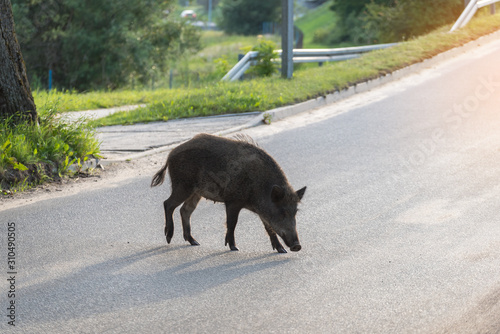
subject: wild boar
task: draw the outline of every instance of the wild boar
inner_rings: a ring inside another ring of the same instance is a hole
[[[259,215],[270,238],[272,247],[280,253],[287,253],[277,237],[278,234],[291,251],[299,251],[301,247],[296,230],[296,218],[297,206],[305,192],[306,186],[295,192],[280,167],[270,155],[256,145],[251,138],[243,136],[231,139],[205,134],[198,134],[192,139],[182,144],[171,151],[165,164],[153,177],[151,187],[163,184],[167,168],[170,176],[172,189],[171,195],[164,203],[165,217],[166,221],[164,232],[168,243],[170,243],[174,230],[173,211],[184,202],[180,210],[184,239],[194,245],[200,245],[191,235],[190,217],[202,197],[225,204],[227,231],[224,244],[229,246],[231,250],[237,251],[234,233],[240,211],[245,208]]]

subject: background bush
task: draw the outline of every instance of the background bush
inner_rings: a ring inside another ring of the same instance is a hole
[[[372,2],[366,5],[365,10],[361,18],[365,26],[365,31],[375,31],[375,37],[380,42],[393,42],[405,40],[428,33],[436,28],[455,21],[464,9],[463,0],[422,0],[418,1],[408,0],[396,0],[390,1],[386,4],[379,4]]]
[[[367,44],[385,42],[397,42],[425,34],[443,25],[454,22],[459,16],[464,8],[463,0],[355,0],[349,1],[335,0],[330,8],[335,12],[340,19],[338,25],[332,35],[338,37],[331,42],[336,43],[349,41],[358,44]]]

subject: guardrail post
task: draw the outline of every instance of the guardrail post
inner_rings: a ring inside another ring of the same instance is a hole
[[[282,0],[282,66],[282,77],[289,79],[293,77],[293,42],[294,38],[293,19],[293,0]]]

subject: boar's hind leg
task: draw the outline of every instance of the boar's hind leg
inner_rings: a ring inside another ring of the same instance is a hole
[[[171,241],[174,231],[173,213],[175,209],[187,199],[192,193],[192,191],[188,191],[182,187],[173,183],[172,184],[172,195],[164,202],[165,220],[166,218],[165,229],[164,231],[166,238],[168,244]]]
[[[241,211],[242,207],[241,205],[234,203],[230,203],[226,202],[226,217],[227,231],[225,241],[225,245],[229,244],[230,249],[233,251],[239,251],[235,244],[235,240],[234,233],[235,229],[238,219],[239,212]]]
[[[190,218],[192,213],[195,209],[197,205],[201,198],[197,193],[193,193],[184,203],[180,210],[182,220],[184,239],[192,245],[199,245],[199,243],[192,237],[191,233]]]
[[[280,253],[287,253],[287,252],[279,241],[277,237],[277,235],[272,228],[271,228],[265,224],[264,225],[266,230],[270,238],[273,249],[275,249]]]

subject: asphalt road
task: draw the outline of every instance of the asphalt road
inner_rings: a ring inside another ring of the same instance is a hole
[[[336,333],[500,333],[500,130],[500,42],[495,42],[437,67],[347,101],[249,132],[280,163],[294,187],[308,186],[296,220],[303,250],[297,253],[280,254],[273,252],[263,226],[255,215],[243,211],[235,232],[239,252],[230,252],[224,245],[224,207],[204,200],[192,216],[193,235],[202,245],[196,248],[182,240],[179,216],[175,216],[177,230],[170,245],[166,245],[162,233],[163,221],[162,202],[169,194],[169,185],[149,189],[150,175],[121,181],[114,186],[62,198],[44,201],[1,212],[1,329],[22,333]],[[8,298],[7,235],[9,222],[15,223],[16,246],[15,298]],[[9,301],[15,299],[16,331],[7,324]]]

